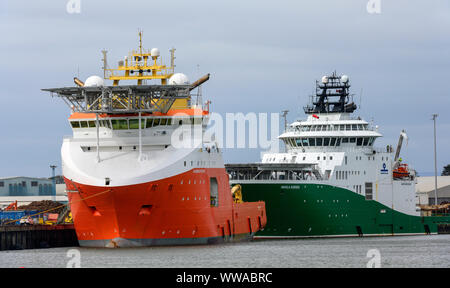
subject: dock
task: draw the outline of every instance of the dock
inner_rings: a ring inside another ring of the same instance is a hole
[[[9,250],[36,249],[43,248],[70,247],[79,246],[78,240],[76,234],[73,224],[65,224],[63,225],[31,225],[21,226],[17,225],[11,226],[0,226],[0,251]]]

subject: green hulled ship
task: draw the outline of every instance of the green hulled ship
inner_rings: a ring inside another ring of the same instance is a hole
[[[268,222],[263,231],[258,232],[256,236],[262,238],[330,237],[344,236],[436,234],[440,223],[450,223],[450,217],[445,215],[426,216],[416,204],[416,176],[413,170],[401,161],[400,152],[406,133],[402,130],[396,150],[391,145],[382,149],[373,147],[376,139],[382,136],[377,129],[359,117],[355,118],[351,115],[357,109],[349,92],[350,85],[348,75],[339,76],[334,73],[330,76],[324,76],[320,82],[316,81],[316,94],[312,96],[311,104],[303,108],[308,116],[306,120],[292,123],[280,137],[287,149],[285,153],[264,153],[261,163],[233,164],[226,165],[232,185],[238,185],[244,201],[265,201]]]

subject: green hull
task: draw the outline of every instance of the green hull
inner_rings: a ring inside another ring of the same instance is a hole
[[[329,236],[333,237],[344,236],[429,234],[436,234],[438,223],[450,223],[450,217],[424,217],[407,215],[394,210],[376,201],[366,199],[362,196],[346,189],[322,184],[291,184],[247,183],[241,183],[244,201],[265,201],[267,217],[267,224],[263,231],[257,232],[256,237],[280,237],[284,238],[295,237],[320,237]]]

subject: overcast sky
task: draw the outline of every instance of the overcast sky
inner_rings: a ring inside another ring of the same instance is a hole
[[[212,110],[223,114],[230,112],[279,112],[289,108],[288,122],[305,118],[302,108],[307,103],[316,79],[335,70],[340,74],[349,74],[357,104],[362,104],[355,114],[378,125],[384,137],[377,141],[377,146],[396,145],[401,128],[406,130],[409,137],[408,146],[402,150],[402,158],[424,176],[434,171],[432,114],[437,112],[438,160],[438,174],[450,160],[450,95],[448,86],[450,65],[450,0],[381,0],[381,14],[368,14],[366,7],[368,0],[248,1],[168,1],[107,1],[81,0],[81,13],[68,13],[66,9],[67,0],[0,0],[1,107],[0,176],[47,176],[51,175],[50,164],[60,165],[60,148],[63,136],[71,134],[67,119],[70,110],[60,99],[52,98],[40,88],[73,86],[72,77],[79,75],[82,80],[93,74],[102,75],[101,50],[106,47],[111,67],[132,49],[137,49],[137,29],[144,30],[144,48],[158,47],[164,59],[169,60],[169,48],[176,47],[176,71],[185,73],[194,81],[200,74],[211,73],[211,79],[203,87],[204,97],[212,100]],[[224,154],[226,162],[255,162],[260,160],[259,150],[228,149]]]

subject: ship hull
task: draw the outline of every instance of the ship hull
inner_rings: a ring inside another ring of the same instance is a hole
[[[129,247],[173,245],[213,244],[227,242],[251,240],[256,231],[262,228],[266,224],[265,207],[264,202],[244,203],[239,204],[233,203],[228,182],[228,177],[223,168],[207,168],[203,169],[194,169],[184,173],[170,177],[145,183],[126,186],[112,187],[104,186],[100,187],[81,184],[65,179],[77,236],[81,246],[90,247]],[[211,207],[210,190],[210,178],[216,178],[218,183],[219,202],[218,206]]]
[[[364,196],[357,194],[352,191],[335,186],[319,184],[299,184],[239,183],[242,187],[244,201],[265,201],[268,221],[266,226],[263,230],[256,233],[255,238],[289,238],[379,236],[430,234],[436,234],[438,223],[450,223],[450,217],[425,217],[408,215],[392,209],[374,200],[366,200]]]

